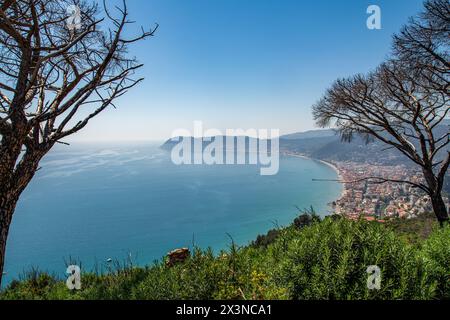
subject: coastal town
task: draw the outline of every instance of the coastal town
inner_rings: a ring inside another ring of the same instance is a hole
[[[387,182],[384,180],[407,181],[416,184],[424,184],[423,177],[420,171],[407,165],[394,165],[388,166],[383,164],[369,163],[354,161],[342,161],[316,160],[331,167],[338,173],[338,181],[342,183],[343,189],[340,198],[330,204],[334,214],[341,215],[349,219],[356,220],[361,218],[371,221],[385,222],[386,219],[395,218],[410,219],[433,211],[430,199],[423,191],[412,184]],[[282,155],[305,158],[309,158],[307,155],[290,151],[284,151]],[[450,199],[447,195],[443,198],[449,209],[450,207]],[[374,176],[380,179],[366,179]]]
[[[399,181],[409,181],[418,184],[422,182],[422,177],[420,172],[404,165],[388,166],[353,162],[349,161],[345,162],[335,162],[331,164],[336,168],[339,173],[339,180],[343,182],[344,188],[341,198],[332,203],[333,209],[336,214],[343,215],[351,219],[358,219],[362,217],[368,220],[376,220],[382,222],[386,219],[395,217],[407,219],[416,217],[423,213],[432,212],[431,202],[428,196],[420,189],[411,184],[386,182],[380,183],[384,180],[373,180],[369,181],[364,179],[370,177],[376,177]],[[449,205],[449,198],[445,197],[444,201]]]

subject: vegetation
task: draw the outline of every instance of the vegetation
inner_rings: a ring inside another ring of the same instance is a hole
[[[434,214],[430,213],[426,213],[421,215],[416,218],[407,220],[398,218],[395,218],[388,221],[388,224],[391,229],[394,230],[397,235],[405,240],[410,243],[415,245],[419,245],[431,235],[436,227],[436,220]]]
[[[70,292],[63,281],[44,273],[30,272],[22,281],[14,281],[0,295],[0,299],[203,299],[334,299],[342,300],[353,299],[450,299],[450,227],[440,228],[435,221],[429,236],[425,239],[424,229],[429,230],[424,218],[406,222],[395,221],[384,224],[362,221],[352,221],[336,217],[329,217],[322,221],[309,215],[304,215],[288,228],[279,228],[270,240],[244,247],[238,247],[233,243],[229,249],[215,256],[211,250],[195,249],[188,261],[170,268],[162,261],[143,268],[127,263],[106,274],[88,273],[82,275],[82,290]],[[381,269],[382,281],[380,290],[368,290],[367,285],[367,267],[375,264]],[[414,239],[404,236],[409,233],[424,235]]]

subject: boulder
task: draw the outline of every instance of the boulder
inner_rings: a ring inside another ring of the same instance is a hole
[[[176,265],[177,264],[185,262],[190,256],[190,250],[187,248],[180,248],[182,249],[177,249],[172,251],[167,254],[167,259],[166,264],[168,267],[172,267]]]

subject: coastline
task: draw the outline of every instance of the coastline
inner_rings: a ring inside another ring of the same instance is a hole
[[[328,166],[332,168],[337,173],[339,180],[342,180],[342,176],[341,172],[337,166],[332,163],[325,160],[323,160],[317,159],[302,155],[293,153],[291,153],[285,152],[287,153],[282,153],[285,155],[310,160],[316,161]]]
[[[284,155],[293,157],[305,159],[314,161],[319,162],[331,168],[336,172],[338,177],[338,181],[336,182],[343,181],[343,177],[342,173],[336,165],[330,162],[324,160],[316,159],[303,155],[287,152],[283,152]],[[343,198],[346,190],[345,185],[342,184],[342,191],[338,199],[334,200],[337,201]]]

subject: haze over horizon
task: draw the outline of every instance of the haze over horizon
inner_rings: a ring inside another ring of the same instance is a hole
[[[173,131],[180,128],[192,130],[194,121],[202,120],[205,128],[230,129],[279,129],[282,135],[315,129],[310,109],[335,79],[372,70],[389,54],[392,34],[398,31],[407,20],[422,9],[422,0],[375,1],[351,0],[343,3],[327,0],[310,3],[287,1],[280,4],[275,1],[258,2],[233,0],[206,1],[202,0],[187,3],[175,0],[153,0],[144,2],[129,1],[130,18],[137,22],[127,32],[139,32],[141,26],[152,28],[156,22],[161,26],[154,37],[133,47],[132,53],[145,65],[140,75],[146,78],[143,83],[117,102],[117,109],[111,108],[90,123],[86,129],[67,141],[163,141],[170,137]],[[370,30],[366,28],[367,7],[373,4],[380,6],[382,15],[382,30]]]

